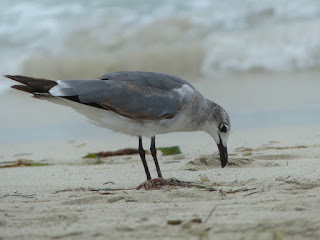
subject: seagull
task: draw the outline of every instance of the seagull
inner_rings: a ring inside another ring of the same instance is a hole
[[[107,74],[95,80],[52,80],[16,75],[4,75],[8,78],[23,84],[13,85],[12,88],[33,94],[34,98],[43,99],[58,104],[70,107],[87,118],[95,125],[118,132],[139,137],[138,151],[142,161],[147,179],[147,182],[152,180],[146,160],[142,142],[142,136],[151,137],[150,151],[154,161],[159,181],[163,178],[157,157],[157,152],[155,144],[155,135],[176,132],[204,131],[212,137],[216,143],[219,151],[222,169],[228,163],[227,140],[229,136],[231,127],[228,113],[219,105],[207,99],[187,81],[172,75],[153,72],[131,71],[121,71]]]

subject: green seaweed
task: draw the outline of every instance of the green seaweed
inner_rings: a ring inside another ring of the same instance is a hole
[[[92,159],[97,158],[99,157],[97,153],[88,153],[88,154],[82,157],[83,158],[94,158]]]
[[[25,167],[41,166],[45,166],[49,165],[48,163],[36,162],[33,161],[28,159],[18,159],[18,160],[6,162],[4,162],[0,164],[0,168],[18,167],[24,166]]]
[[[182,154],[181,153],[179,146],[174,146],[170,147],[164,147],[158,148],[156,149],[160,151],[164,154],[163,155],[167,156],[170,155]]]
[[[47,163],[33,162],[31,161],[29,162],[30,166],[46,166],[49,164]]]

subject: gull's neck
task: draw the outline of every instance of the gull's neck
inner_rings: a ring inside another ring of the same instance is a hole
[[[202,130],[203,126],[206,125],[214,108],[216,104],[213,102],[205,98],[198,92],[191,105],[190,113],[191,115],[191,120],[190,124],[194,130]]]

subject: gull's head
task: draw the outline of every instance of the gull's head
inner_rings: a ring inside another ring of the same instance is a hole
[[[225,167],[228,162],[227,142],[230,132],[231,127],[228,113],[220,106],[212,102],[211,111],[213,111],[209,114],[209,118],[206,125],[204,130],[210,135],[212,136],[216,143],[219,151],[221,164],[222,168]]]

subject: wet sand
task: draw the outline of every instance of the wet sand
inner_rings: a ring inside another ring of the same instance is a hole
[[[0,162],[21,158],[47,162],[48,166],[30,167],[0,168],[0,239],[190,239],[318,239],[320,235],[319,207],[320,182],[319,178],[320,126],[301,126],[293,127],[266,129],[250,129],[234,131],[229,142],[230,164],[222,170],[213,154],[216,150],[213,141],[204,136],[195,134],[199,141],[193,144],[186,139],[181,145],[182,154],[171,156],[158,156],[165,178],[175,177],[181,180],[195,182],[195,187],[165,187],[160,190],[134,190],[145,178],[143,168],[138,156],[120,156],[103,159],[98,165],[96,160],[81,159],[81,154],[95,150],[92,146],[96,146],[94,142],[80,143],[76,141],[60,142],[60,153],[45,159],[53,144],[42,143],[32,152],[26,152],[28,145],[15,145],[15,150],[1,155]],[[152,175],[157,176],[150,155],[147,155]],[[136,140],[132,138],[127,145],[135,144]],[[54,146],[59,149],[58,142]],[[0,151],[6,153],[4,147]]]

